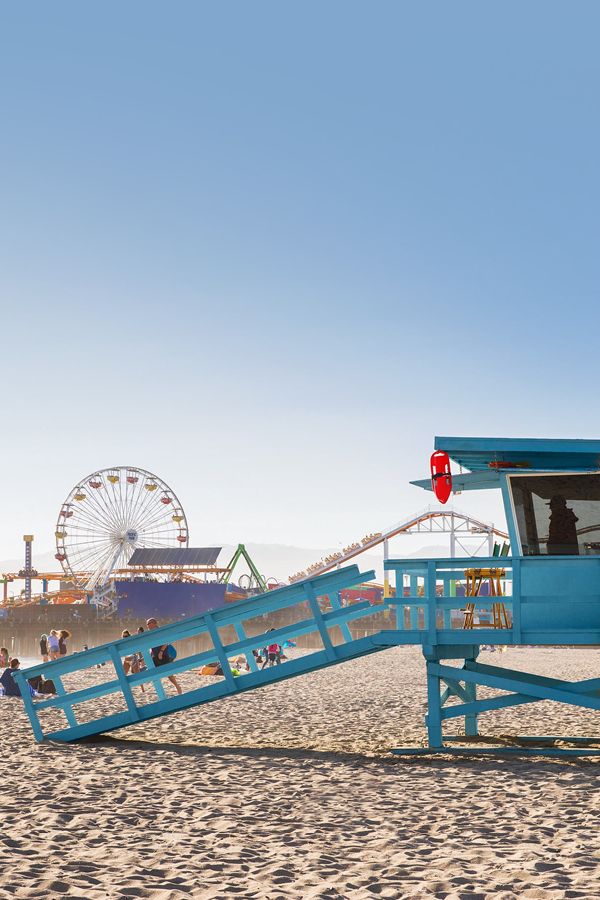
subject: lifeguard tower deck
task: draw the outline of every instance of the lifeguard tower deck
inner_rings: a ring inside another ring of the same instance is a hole
[[[600,740],[545,735],[535,739],[515,737],[515,746],[478,747],[478,715],[546,699],[600,711],[600,678],[574,683],[479,663],[479,645],[595,645],[600,643],[600,441],[461,438],[436,438],[435,449],[446,452],[462,471],[453,477],[453,491],[501,490],[511,543],[496,555],[464,559],[386,559],[384,565],[395,581],[395,595],[385,601],[394,612],[392,626],[361,638],[351,633],[350,622],[377,614],[383,607],[361,602],[342,608],[338,591],[372,579],[374,572],[362,573],[353,565],[185,620],[16,673],[36,739],[72,741],[158,717],[402,644],[421,644],[425,658],[428,698],[428,746],[397,749],[395,753],[492,753],[600,755]],[[258,669],[252,650],[274,642],[280,643],[311,632],[319,635],[322,649],[305,653],[272,668]],[[178,695],[163,684],[168,676],[190,671],[213,661],[220,665],[223,676]],[[179,657],[155,669],[150,648],[201,636],[210,643],[209,649]],[[114,669],[114,676],[100,684],[69,689],[70,675],[105,662]],[[41,674],[53,679],[58,692],[56,698],[32,699],[26,680]],[[147,669],[127,675],[123,661],[137,651],[143,655]],[[443,725],[454,718],[464,721],[464,734],[443,735]],[[238,653],[246,656],[250,671],[237,674],[230,661]],[[286,622],[268,632],[266,618],[286,610]],[[477,685],[503,692],[491,697],[477,698]],[[431,490],[430,479],[413,483]],[[57,715],[65,716],[58,728]]]

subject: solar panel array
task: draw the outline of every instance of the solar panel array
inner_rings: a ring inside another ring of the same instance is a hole
[[[173,566],[210,566],[215,564],[222,548],[217,546],[207,548],[139,548],[135,550],[129,561],[128,566],[160,566],[164,565]]]

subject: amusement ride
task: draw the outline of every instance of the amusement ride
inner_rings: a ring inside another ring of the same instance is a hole
[[[143,469],[126,466],[96,471],[80,482],[69,492],[59,512],[55,533],[57,553],[55,557],[60,563],[67,578],[79,582],[85,579],[83,586],[89,591],[105,585],[115,571],[126,566],[136,548],[188,547],[188,527],[184,510],[175,493],[162,479]]]

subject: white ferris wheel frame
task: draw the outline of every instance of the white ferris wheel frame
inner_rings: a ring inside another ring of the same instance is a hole
[[[79,481],[67,496],[60,509],[55,530],[57,557],[67,577],[91,590],[108,583],[116,570],[125,566],[135,549],[151,547],[165,548],[188,547],[189,533],[186,515],[176,494],[163,479],[146,470],[133,466],[116,466],[94,471]]]

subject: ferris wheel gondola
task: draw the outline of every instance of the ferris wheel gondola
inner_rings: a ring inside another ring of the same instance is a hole
[[[56,543],[56,557],[67,576],[91,590],[108,582],[114,571],[126,565],[136,548],[174,548],[188,545],[188,529],[185,514],[176,495],[164,481],[146,470],[128,466],[101,470],[93,473],[78,483],[70,492],[60,509],[55,531]]]

